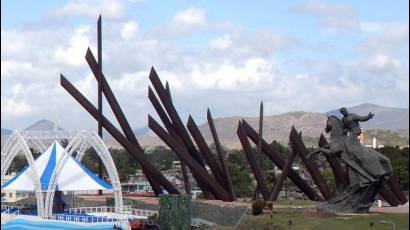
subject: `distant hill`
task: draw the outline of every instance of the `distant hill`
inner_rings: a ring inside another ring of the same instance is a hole
[[[368,103],[363,104],[347,108],[349,112],[355,113],[359,115],[367,115],[370,111],[376,115],[372,119],[362,124],[363,127],[369,129],[383,129],[395,131],[405,130],[409,130],[409,109],[403,108],[391,108],[377,105]],[[341,117],[339,109],[330,111],[326,113],[330,115],[335,115]]]
[[[373,137],[376,137],[378,144],[387,145],[408,145],[409,141],[409,109],[401,108],[391,108],[367,103],[356,106],[348,107],[348,111],[362,115],[367,115],[370,111],[375,114],[374,118],[369,121],[361,124],[365,129],[365,137],[366,143],[370,142]],[[289,133],[292,124],[298,131],[302,131],[304,140],[307,145],[316,146],[320,133],[324,132],[324,128],[327,118],[326,114],[335,115],[340,117],[339,108],[325,113],[305,112],[301,111],[297,112],[290,112],[278,115],[264,116],[263,138],[270,143],[273,139],[287,146]],[[215,118],[214,121],[221,143],[228,148],[242,148],[236,133],[238,122],[242,117],[236,116],[231,117]],[[148,148],[161,145],[166,145],[146,126],[133,130],[139,141],[143,147]],[[50,131],[54,130],[54,123],[50,121],[43,119],[30,126],[25,130],[35,130]],[[209,145],[213,142],[209,127],[207,123],[202,123],[199,127]],[[104,132],[104,140],[109,147],[116,148],[122,148],[107,132]],[[258,129],[259,117],[243,117],[254,129]],[[2,129],[2,142],[11,132],[10,130]],[[58,130],[64,130],[61,127],[57,126]]]
[[[263,136],[266,141],[270,142],[274,140],[286,145],[288,142],[289,133],[292,125],[298,130],[303,132],[303,136],[318,137],[323,130],[327,120],[326,115],[319,113],[297,112],[290,112],[288,113],[271,116],[264,116],[263,131]],[[225,118],[218,118],[214,119],[215,126],[219,137],[223,145],[229,148],[236,148],[240,147],[240,143],[236,133],[238,122],[242,117],[227,117]],[[199,127],[206,140],[213,142],[210,130],[208,125],[206,122]],[[243,117],[255,130],[258,130],[259,118],[257,117]]]
[[[147,126],[144,127],[136,129],[133,130],[134,134],[137,136],[144,136],[149,135],[150,132],[151,134],[151,129]]]
[[[8,135],[12,134],[13,131],[8,129],[1,128],[1,135]]]
[[[42,119],[33,124],[24,130],[27,131],[54,131],[55,127],[55,123],[51,121],[44,119]],[[57,125],[56,127],[57,131],[63,131],[64,129]]]
[[[14,131],[7,129],[1,128],[1,147],[3,144],[12,133]]]
[[[29,126],[28,128],[24,129],[24,131],[53,131],[55,127],[54,122],[44,119],[42,119]],[[6,142],[8,138],[12,133],[12,131],[7,129],[1,129],[1,147]],[[47,145],[52,143],[52,140],[43,140],[43,143]],[[57,125],[56,127],[58,131],[63,131],[64,129]]]
[[[366,143],[371,141],[376,136],[378,144],[389,145],[398,145],[403,146],[409,144],[409,121],[409,109],[399,108],[390,108],[367,103],[356,106],[348,107],[349,111],[362,115],[367,115],[370,111],[376,114],[370,121],[361,124],[365,129],[365,137]],[[294,126],[298,131],[302,131],[304,141],[307,145],[316,146],[320,133],[324,132],[324,128],[327,118],[327,114],[335,115],[340,117],[339,108],[325,113],[301,112],[290,112],[278,115],[268,116],[264,116],[263,137],[269,142],[275,140],[287,146],[290,127]],[[242,117],[236,116],[231,117],[215,118],[214,121],[221,143],[228,148],[240,148],[241,146],[236,133],[238,122]],[[145,136],[138,139],[143,146],[163,145],[162,141],[156,136]],[[207,123],[203,123],[199,127],[202,133],[209,144],[213,142],[209,127]],[[259,117],[243,117],[256,131],[258,128]]]

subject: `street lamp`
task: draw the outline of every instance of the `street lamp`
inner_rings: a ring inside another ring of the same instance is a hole
[[[388,224],[392,224],[393,225],[393,229],[395,230],[395,223],[390,221],[382,221],[384,220],[380,221],[380,223]]]

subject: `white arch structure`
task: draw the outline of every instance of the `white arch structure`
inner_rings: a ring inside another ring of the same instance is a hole
[[[113,190],[115,206],[115,211],[119,212],[123,211],[123,201],[120,180],[113,160],[106,146],[101,138],[93,131],[81,131],[75,135],[64,133],[57,133],[55,132],[47,134],[44,132],[39,133],[41,136],[31,133],[23,133],[23,135],[16,130],[10,137],[6,143],[1,154],[1,177],[2,181],[11,163],[20,150],[23,151],[31,169],[30,172],[31,178],[35,186],[35,190],[37,201],[38,215],[44,217],[51,217],[55,191],[58,179],[66,162],[73,153],[77,152],[76,160],[81,160],[84,155],[87,148],[90,147],[94,148],[98,156],[106,168]],[[27,144],[27,140],[34,140],[38,146],[42,148],[40,139],[48,139],[51,137],[58,139],[64,138],[67,139],[71,139],[63,154],[62,159],[59,159],[55,169],[52,174],[50,182],[47,191],[42,191],[40,182],[40,178],[36,168],[34,166],[34,160],[31,152]],[[46,192],[46,196],[44,201],[43,196],[43,192]]]
[[[12,162],[19,152],[22,151],[28,163],[30,170],[29,174],[34,185],[35,189],[37,205],[37,212],[39,216],[44,216],[44,211],[43,194],[41,188],[40,178],[37,169],[34,165],[34,159],[32,154],[26,142],[23,137],[18,131],[14,131],[12,135],[9,138],[5,145],[1,154],[1,183],[3,184],[4,177]]]
[[[44,144],[41,140],[37,138],[35,138],[27,140],[30,141],[33,145],[34,147],[38,149],[40,153],[44,152],[46,150],[46,146]]]
[[[89,145],[95,149],[97,154],[106,168],[111,184],[113,191],[115,206],[115,212],[119,212],[123,211],[123,202],[122,195],[121,186],[118,174],[113,160],[106,146],[103,141],[95,132],[90,132],[82,131],[71,140],[66,148],[62,159],[59,160],[57,165],[51,177],[45,200],[45,217],[52,217],[52,209],[55,191],[57,184],[58,178],[66,162],[73,153],[79,148],[82,157],[83,156],[86,148]]]

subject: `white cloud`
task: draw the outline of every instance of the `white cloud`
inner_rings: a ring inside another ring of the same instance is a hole
[[[360,25],[361,31],[369,33],[380,32],[383,28],[383,24],[378,22],[374,22],[364,21],[365,22],[360,22]]]
[[[22,100],[17,100],[13,98],[6,97],[2,97],[1,100],[2,101],[1,106],[2,116],[2,120],[13,119],[19,119],[23,117],[26,117],[33,116],[37,115],[37,108],[34,106],[27,103],[26,101]]]
[[[122,19],[124,16],[124,8],[123,1],[117,0],[104,0],[100,1],[92,0],[71,0],[65,4],[62,8],[54,10],[51,14],[53,16],[59,17],[78,16],[95,19],[101,14],[102,14],[104,18],[114,20]]]
[[[243,63],[243,65],[237,66],[233,64],[221,64],[213,68],[207,68],[201,69],[197,67],[193,69],[192,77],[193,85],[201,89],[213,89],[233,91],[247,91],[264,90],[271,87],[278,72],[278,66],[261,58],[250,58]]]
[[[298,43],[295,38],[292,37],[277,31],[265,30],[261,30],[251,31],[240,28],[225,28],[222,30],[218,29],[222,34],[211,40],[208,45],[213,58],[221,58],[226,60],[227,56],[231,60],[242,62],[251,57],[260,57],[268,60],[271,57],[277,52],[287,50],[296,47]],[[213,27],[217,27],[214,24]]]
[[[33,70],[33,68],[32,64],[27,62],[22,62],[16,61],[10,60],[12,61],[1,61],[1,79],[4,80],[5,80],[10,77],[12,73],[18,70],[20,71],[23,70],[26,72],[29,72]]]
[[[401,66],[400,61],[394,58],[389,57],[384,55],[378,55],[370,57],[364,62],[364,67],[366,68],[373,73],[392,73],[397,72],[400,70]]]
[[[172,21],[178,25],[183,26],[190,26],[195,27],[200,26],[204,26],[207,24],[206,15],[207,13],[205,9],[201,9],[193,7],[190,7],[182,11],[176,13],[173,18]]]
[[[396,55],[402,51],[407,45],[408,48],[409,40],[409,27],[408,23],[402,23],[400,24],[386,25],[380,32],[371,34],[360,44],[359,50],[364,53],[374,56],[375,55],[381,55],[379,54],[391,56]]]
[[[342,5],[326,3],[319,1],[313,0],[309,0],[299,5],[293,9],[294,12],[299,13],[311,14],[316,16],[319,18],[319,22],[322,27],[329,29],[333,29],[339,31],[356,31],[360,29],[360,24],[357,19],[355,14],[352,9]]]
[[[59,47],[55,52],[55,57],[65,63],[72,65],[80,65],[85,64],[84,54],[84,50],[86,50],[90,45],[90,41],[87,35],[90,31],[90,26],[80,26],[80,27],[76,29],[70,39],[69,46],[67,47]]]
[[[225,50],[231,46],[232,44],[232,39],[230,35],[228,34],[223,34],[225,35],[216,38],[212,40],[211,40],[209,45],[211,49],[216,49]]]
[[[207,20],[206,10],[192,7],[177,13],[166,23],[153,30],[142,30],[134,20],[106,21],[103,32],[104,72],[133,128],[146,125],[146,113],[153,113],[147,94],[149,68],[154,65],[163,83],[169,81],[175,104],[183,119],[190,113],[196,116],[203,117],[208,106],[220,116],[239,115],[254,115],[260,100],[264,100],[267,115],[295,110],[319,111],[333,108],[337,105],[351,105],[366,101],[377,103],[389,101],[404,106],[408,101],[408,71],[401,57],[404,47],[408,46],[408,25],[383,25],[379,32],[375,25],[361,23],[369,32],[351,56],[342,60],[317,59],[307,60],[294,57],[293,64],[283,63],[283,59],[278,59],[276,54],[295,48],[304,49],[295,38],[272,29],[248,30],[240,26],[227,23],[211,23]],[[96,43],[94,26],[80,26],[74,28],[64,27],[53,29],[26,28],[22,30],[2,30],[1,43],[5,45],[1,52],[2,80],[2,122],[9,128],[24,128],[23,124],[43,118],[49,118],[53,110],[58,111],[60,121],[64,123],[63,127],[82,128],[95,128],[95,122],[59,84],[59,73],[63,73],[91,102],[96,103],[96,82],[83,57],[89,45],[94,52]],[[198,51],[173,41],[184,38],[200,28],[211,37],[206,45]],[[109,108],[105,105],[104,112],[110,114]],[[329,9],[322,8],[319,12],[324,12]],[[297,71],[291,68],[297,65]]]
[[[160,26],[154,30],[153,35],[162,38],[168,38],[181,37],[189,34],[197,30],[206,28],[208,24],[207,19],[207,13],[206,9],[199,8],[193,7],[189,7],[185,9],[175,13],[169,22],[165,24]]]
[[[129,21],[124,24],[121,30],[121,35],[123,39],[127,40],[132,38],[133,37],[134,37],[138,30],[138,24],[134,21]]]

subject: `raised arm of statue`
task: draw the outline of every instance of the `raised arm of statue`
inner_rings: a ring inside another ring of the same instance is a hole
[[[364,116],[360,116],[356,114],[351,114],[353,115],[353,119],[356,121],[363,122],[370,120],[372,117],[373,119],[374,114],[372,114],[371,111],[368,115]]]

